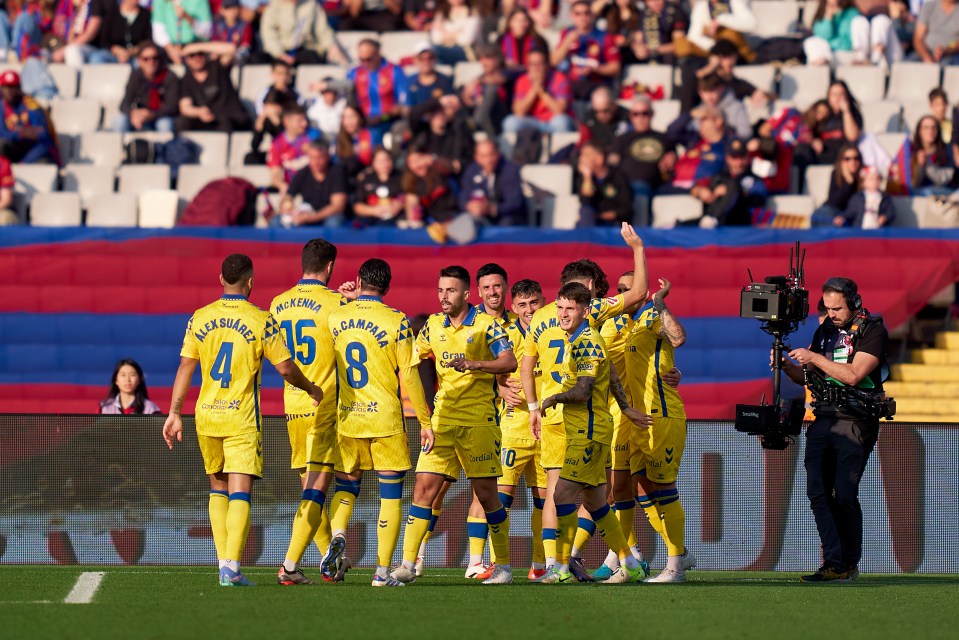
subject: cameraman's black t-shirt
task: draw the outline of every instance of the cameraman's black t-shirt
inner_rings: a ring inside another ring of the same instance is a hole
[[[853,361],[856,353],[867,353],[876,357],[880,362],[860,383],[856,388],[874,391],[882,391],[883,361],[888,348],[888,333],[880,317],[873,317],[858,333],[852,329],[856,322],[844,328],[835,327],[828,318],[816,331],[809,350],[823,355],[835,362],[845,363]]]

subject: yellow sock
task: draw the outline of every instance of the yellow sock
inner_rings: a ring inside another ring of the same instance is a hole
[[[637,544],[637,540],[634,523],[636,502],[633,500],[627,501],[617,501],[615,504],[615,512],[616,516],[619,521],[628,546],[632,547]]]
[[[489,532],[489,527],[485,518],[481,518],[469,516],[467,519],[467,529],[469,541],[469,546],[470,564],[474,564],[481,562]]]
[[[535,504],[531,514],[532,546],[532,554],[531,561],[535,563],[545,563],[545,551],[542,533],[543,529],[542,522],[542,507]],[[540,499],[534,497],[534,503]]]
[[[584,550],[595,532],[595,524],[588,518],[579,517],[577,520],[577,527],[573,543],[572,548],[578,551]]]
[[[548,562],[551,557],[554,561],[557,556],[557,530],[555,529],[544,527],[543,532],[544,562]]]
[[[636,497],[639,505],[644,511],[651,526],[658,535],[665,540],[665,533],[662,521],[662,515],[655,498],[645,495]]]
[[[230,493],[228,509],[225,521],[225,526],[227,535],[224,554],[226,559],[238,562],[242,561],[242,554],[250,527],[251,517],[251,497],[249,493],[243,492]]]
[[[508,566],[510,562],[509,517],[505,508],[501,506],[498,510],[486,513],[486,520],[488,524],[491,550],[491,555],[495,554],[496,562],[502,566]]]
[[[683,554],[685,549],[684,535],[685,529],[685,514],[681,503],[679,499],[678,490],[674,488],[657,492],[656,499],[663,517],[664,538],[669,556],[679,556]]]
[[[352,486],[349,490],[344,490],[344,485],[337,479],[337,487],[330,504],[329,528],[333,531],[345,531],[351,518],[354,506],[359,490],[358,482],[354,494]]]
[[[557,504],[556,509],[558,522],[558,526],[556,540],[556,560],[559,565],[568,564],[577,528],[577,516],[575,504],[570,503],[568,504]]]
[[[378,552],[378,565],[382,567],[389,567],[398,541],[402,517],[402,509],[401,505],[404,475],[384,474],[378,474],[380,497],[380,510],[377,530]]]
[[[229,503],[229,496],[227,492],[211,490],[209,497],[209,513],[211,528],[218,560],[228,558],[225,554],[227,537],[226,520]]]
[[[603,537],[609,548],[618,554],[621,560],[630,554],[620,523],[608,505],[604,505],[601,509],[591,513],[598,531]]]
[[[421,542],[428,529],[431,515],[431,507],[418,505],[413,503],[410,508],[405,530],[404,535],[403,560],[411,564],[415,563],[417,557]]]
[[[321,548],[321,553],[325,553],[329,545],[329,530],[322,532],[322,521],[327,520],[324,507],[325,495],[321,490],[305,489],[300,505],[294,518],[290,543],[285,558],[290,561],[298,563],[302,560],[302,557],[310,543],[311,539],[317,541],[317,546]],[[325,536],[326,546],[321,546],[321,536]]]

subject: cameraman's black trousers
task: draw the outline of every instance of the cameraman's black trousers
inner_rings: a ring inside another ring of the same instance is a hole
[[[878,436],[879,422],[856,420],[840,415],[818,416],[808,429],[805,456],[805,466],[807,474],[807,493],[822,545],[823,566],[844,570],[857,566],[861,558],[863,535],[862,512],[858,496],[861,477]]]

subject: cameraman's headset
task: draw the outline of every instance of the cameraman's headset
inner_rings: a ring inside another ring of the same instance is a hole
[[[850,329],[854,346],[861,334],[865,324],[869,319],[869,314],[863,307],[861,296],[858,292],[858,285],[850,278],[834,277],[827,280],[822,287],[823,291],[839,291],[843,296],[847,306],[854,315],[854,319]],[[890,373],[884,356],[880,364],[882,381],[888,379]]]

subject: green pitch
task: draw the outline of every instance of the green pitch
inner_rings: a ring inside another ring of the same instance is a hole
[[[190,567],[96,567],[0,566],[0,636],[7,638],[299,638],[469,639],[519,638],[525,640],[554,640],[563,638],[615,640],[701,638],[931,638],[955,637],[956,605],[959,600],[959,576],[866,575],[853,584],[803,585],[790,573],[690,572],[686,585],[527,585],[524,572],[517,571],[515,585],[485,586],[464,580],[460,571],[435,568],[415,584],[402,588],[371,588],[369,570],[351,570],[345,584],[284,587],[275,584],[275,570],[251,567],[244,572],[259,585],[255,588],[220,588],[213,569]],[[64,604],[82,573],[93,571],[106,572],[88,604]]]

